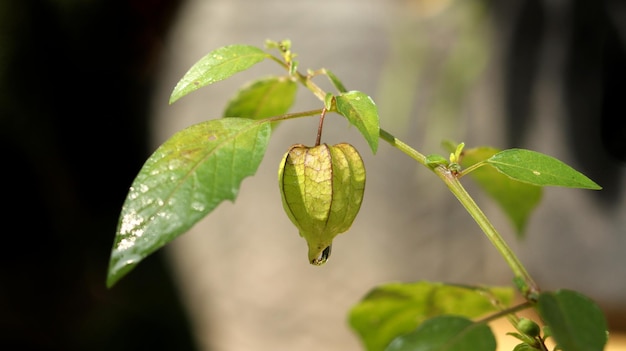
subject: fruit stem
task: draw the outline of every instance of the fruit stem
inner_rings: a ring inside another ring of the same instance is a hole
[[[325,108],[323,108],[321,112],[319,122],[315,146],[319,146],[321,142],[321,138],[324,120],[327,109]]]

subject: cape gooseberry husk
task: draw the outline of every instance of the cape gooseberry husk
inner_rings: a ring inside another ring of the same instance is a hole
[[[300,144],[292,145],[280,163],[278,174],[279,185],[284,209],[290,219],[298,229],[301,236],[307,241],[309,263],[322,266],[327,260],[331,251],[332,241],[335,236],[348,230],[359,211],[363,198],[365,183],[365,170],[363,162],[357,150],[351,144],[342,143],[330,146],[325,143],[311,148]]]

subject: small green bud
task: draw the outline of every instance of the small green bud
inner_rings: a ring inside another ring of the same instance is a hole
[[[324,144],[313,147],[309,147],[299,144],[294,145],[288,150],[280,164],[278,175],[279,184],[284,210],[290,219],[298,229],[301,236],[307,241],[309,263],[316,265],[323,265],[330,255],[332,241],[335,236],[348,230],[352,224],[360,208],[363,197],[365,182],[365,170],[363,162],[357,150],[349,144],[342,143],[332,146]]]
[[[533,338],[540,335],[540,328],[537,323],[529,319],[525,318],[520,318],[520,319],[517,325],[517,329],[522,333]]]

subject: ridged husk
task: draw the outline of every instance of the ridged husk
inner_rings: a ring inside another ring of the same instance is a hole
[[[293,145],[284,156],[279,168],[278,177],[283,206],[288,216],[308,243],[309,250],[308,256],[311,264],[323,265],[329,257],[333,238],[349,229],[359,211],[363,197],[365,184],[365,170],[363,162],[357,150],[349,144],[341,143],[333,146],[323,144],[313,147],[309,147],[299,144]]]

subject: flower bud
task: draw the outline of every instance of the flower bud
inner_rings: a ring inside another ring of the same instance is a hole
[[[298,229],[301,236],[307,241],[309,263],[316,265],[323,265],[329,257],[333,238],[349,229],[359,211],[363,197],[365,182],[365,170],[363,162],[357,150],[349,144],[343,143],[332,146],[325,144],[309,147],[299,144],[293,145],[288,151],[281,162],[278,173],[279,185],[284,209],[290,219]]]
[[[520,318],[520,319],[517,325],[517,329],[521,332],[531,337],[536,337],[540,335],[540,327],[533,321],[529,319],[525,318]]]

